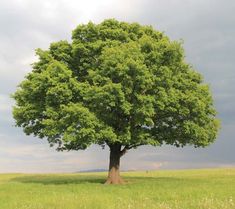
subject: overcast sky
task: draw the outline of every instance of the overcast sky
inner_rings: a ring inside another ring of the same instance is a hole
[[[137,22],[147,25],[151,25],[156,29],[164,32],[173,40],[183,39],[187,61],[193,65],[195,69],[204,75],[205,81],[210,84],[216,105],[222,124],[222,128],[216,142],[209,147],[197,149],[189,147],[181,148],[166,146],[154,148],[146,146],[128,152],[122,159],[121,166],[123,170],[132,169],[169,169],[215,167],[228,167],[235,166],[235,52],[235,0],[98,0],[43,0],[39,1],[25,0],[0,0],[0,172],[71,172],[90,169],[108,168],[108,149],[103,150],[99,147],[93,146],[84,151],[58,153],[48,146],[47,141],[24,135],[21,128],[15,128],[11,112],[13,103],[9,96],[15,91],[17,86],[31,69],[29,64],[36,60],[34,50],[38,48],[46,49],[50,43],[64,39],[70,40],[72,30],[79,24],[91,21],[98,23],[108,18],[115,18],[122,21]]]

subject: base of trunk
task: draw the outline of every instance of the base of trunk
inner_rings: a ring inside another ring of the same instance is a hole
[[[125,181],[121,178],[119,168],[115,167],[112,167],[109,171],[107,180],[106,180],[105,184],[123,184],[124,182]]]
[[[106,184],[124,184],[125,182],[121,177],[117,178],[111,178],[109,176],[105,183]]]
[[[124,184],[125,183],[123,179],[121,178],[113,180],[113,179],[108,178],[104,184]]]

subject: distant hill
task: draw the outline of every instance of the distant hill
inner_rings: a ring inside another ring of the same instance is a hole
[[[83,170],[75,172],[76,173],[81,173],[94,172],[105,172],[109,170],[105,169],[89,169],[87,170]]]

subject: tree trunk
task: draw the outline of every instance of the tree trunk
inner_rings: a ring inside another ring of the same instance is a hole
[[[124,183],[120,176],[120,171],[119,169],[120,165],[121,149],[121,145],[116,145],[118,144],[110,146],[110,153],[109,170],[108,177],[105,183],[106,184],[120,184]]]

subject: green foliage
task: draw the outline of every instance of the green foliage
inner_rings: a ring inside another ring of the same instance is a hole
[[[38,62],[34,63],[32,72],[28,74],[13,96],[16,101],[13,113],[17,126],[21,126],[26,134],[33,134],[42,138],[47,138],[51,145],[57,144],[59,150],[84,149],[92,144],[107,145],[118,143],[128,148],[149,144],[156,146],[164,143],[179,146],[183,146],[188,144],[196,146],[206,146],[215,140],[218,129],[218,123],[213,105],[212,97],[207,84],[203,83],[202,76],[184,61],[184,55],[181,43],[169,40],[164,34],[155,30],[149,26],[142,26],[136,23],[131,24],[110,19],[98,24],[89,23],[85,25],[80,25],[72,32],[72,44],[65,41],[60,41],[56,43],[52,43],[48,50],[37,49],[36,53],[39,58]]]

